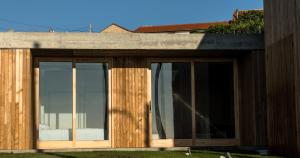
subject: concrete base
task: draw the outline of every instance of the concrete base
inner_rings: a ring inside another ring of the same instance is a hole
[[[189,147],[175,147],[173,148],[112,148],[94,149],[52,149],[40,150],[36,149],[28,150],[0,150],[0,153],[38,153],[43,152],[47,153],[66,152],[87,152],[104,151],[133,151],[131,152],[138,151],[188,151],[189,149]]]

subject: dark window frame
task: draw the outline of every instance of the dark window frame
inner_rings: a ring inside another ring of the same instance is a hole
[[[149,126],[150,131],[149,133],[149,137],[151,141],[150,145],[153,147],[164,147],[187,146],[231,146],[240,145],[240,132],[239,125],[240,119],[239,114],[239,102],[240,98],[239,94],[238,75],[238,71],[237,60],[234,58],[213,58],[215,59],[207,58],[180,58],[182,59],[174,58],[148,58],[148,68],[150,72],[148,73],[149,85],[148,87],[150,87],[148,91],[149,95],[149,100],[152,104],[152,88],[151,90],[152,85],[151,80],[151,63],[163,63],[186,62],[191,63],[191,77],[192,83],[191,81],[192,105],[193,110],[192,115],[192,127],[193,135],[192,139],[160,139],[156,140],[152,139],[152,114],[150,109],[149,116]],[[195,80],[195,63],[199,62],[228,62],[232,63],[233,67],[233,86],[234,100],[235,134],[235,138],[227,138],[197,139],[196,136],[196,127],[195,112]]]

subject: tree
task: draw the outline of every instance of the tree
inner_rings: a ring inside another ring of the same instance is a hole
[[[237,13],[241,14],[237,16],[227,24],[219,24],[211,26],[207,31],[209,33],[228,34],[260,34],[264,33],[264,15],[262,10],[252,10],[248,11],[238,12]]]

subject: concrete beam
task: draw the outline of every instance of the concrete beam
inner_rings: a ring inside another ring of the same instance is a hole
[[[259,50],[264,49],[264,40],[263,35],[223,35],[201,34],[153,34],[131,33],[126,34],[116,33],[59,33],[37,32],[0,32],[0,48],[24,48],[47,49],[113,49],[119,49],[134,50],[138,49],[149,50],[195,50],[199,49],[206,50]]]

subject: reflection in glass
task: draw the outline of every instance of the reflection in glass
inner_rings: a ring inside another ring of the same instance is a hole
[[[152,83],[152,139],[192,139],[192,123],[191,100],[191,74],[190,63],[151,63]]]
[[[40,109],[39,139],[40,140],[72,140],[72,62],[40,62]]]
[[[108,138],[107,132],[108,127],[107,112],[108,102],[107,98],[108,92],[108,73],[108,69],[107,64],[97,63],[77,63],[76,66],[76,119],[76,140],[107,140]]]
[[[196,118],[196,136],[198,139],[221,138],[234,138],[235,136],[234,100],[233,79],[233,66],[231,62],[225,63],[201,63],[195,63],[195,86],[196,112],[195,110]]]

